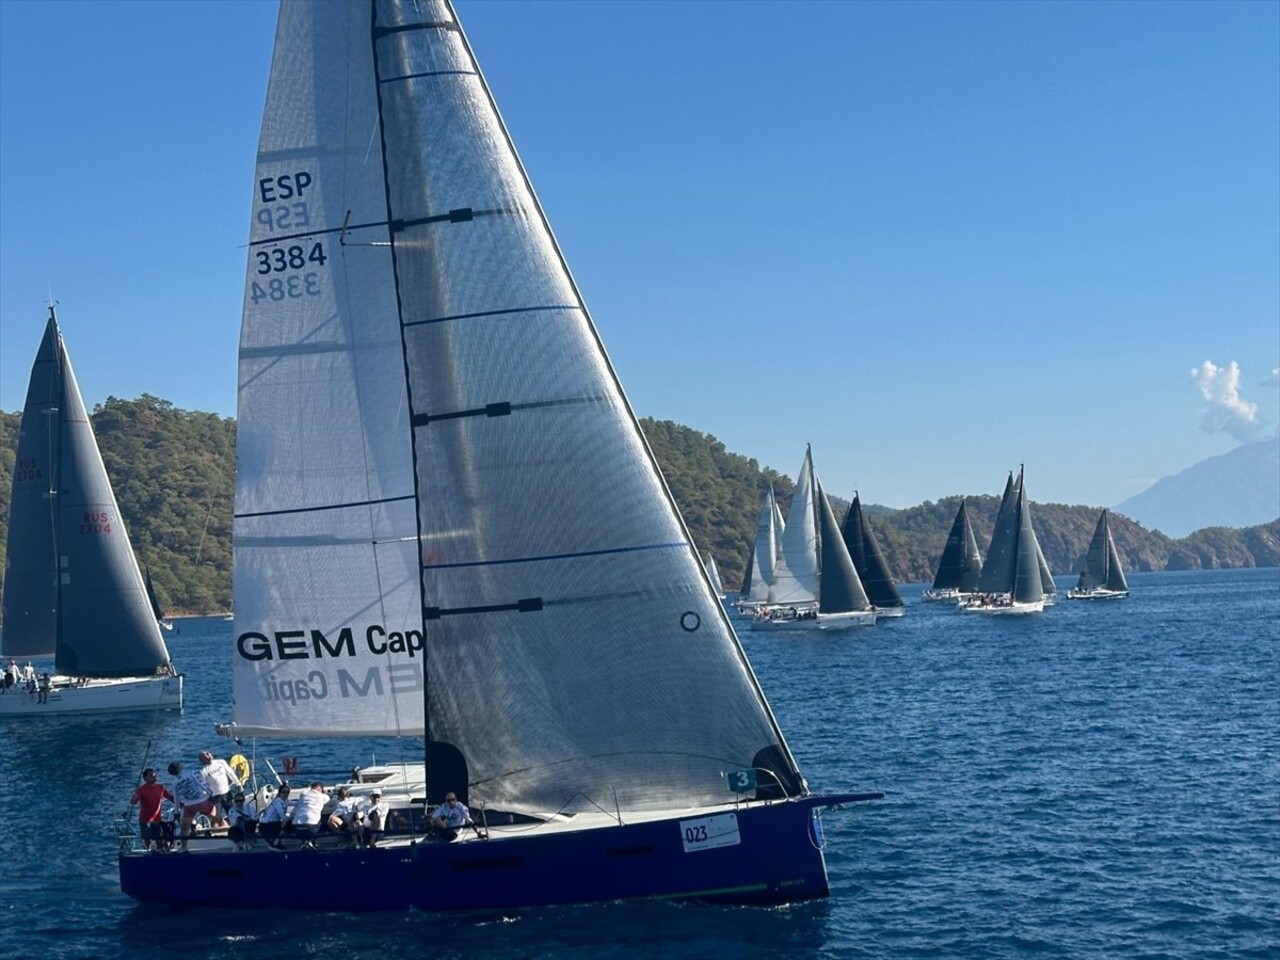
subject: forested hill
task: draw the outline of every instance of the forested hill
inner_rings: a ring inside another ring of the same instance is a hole
[[[234,467],[235,421],[212,414],[180,410],[166,401],[145,394],[136,400],[110,399],[95,408],[91,417],[119,505],[140,561],[150,566],[162,606],[173,612],[210,613],[229,609],[231,592],[231,521]],[[727,587],[739,584],[743,572],[765,489],[771,483],[785,510],[794,488],[791,479],[746,457],[728,452],[716,438],[669,421],[644,420],[642,426],[700,551],[714,556]],[[1208,528],[1176,541],[1113,514],[1112,531],[1128,570],[1153,570],[1280,565],[1280,521],[1244,529]],[[959,503],[958,495],[904,510],[867,506],[878,538],[895,575],[903,581],[930,580]],[[1077,569],[1101,511],[1097,507],[1034,504],[1036,532],[1054,573],[1066,574]],[[0,554],[6,550],[10,491],[20,414],[0,412]],[[999,498],[991,496],[969,496],[969,511],[980,546],[988,542]],[[847,505],[842,501],[833,504],[840,516]]]

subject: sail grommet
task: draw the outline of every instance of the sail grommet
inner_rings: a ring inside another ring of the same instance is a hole
[[[687,632],[695,632],[701,627],[701,617],[694,611],[685,611],[680,618],[680,624],[683,630]]]

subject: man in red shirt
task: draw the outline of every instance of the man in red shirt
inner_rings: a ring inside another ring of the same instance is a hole
[[[173,801],[174,797],[167,788],[158,782],[154,768],[147,768],[142,773],[144,782],[136,788],[131,798],[131,803],[139,804],[139,814],[140,832],[146,851],[151,851],[153,841],[157,850],[161,850],[164,839],[164,826],[161,815],[162,801],[166,799]]]

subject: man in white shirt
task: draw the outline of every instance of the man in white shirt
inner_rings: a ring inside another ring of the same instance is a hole
[[[269,846],[279,849],[281,845],[280,836],[287,819],[291,789],[289,783],[282,783],[279,788],[277,794],[258,818],[259,832]]]
[[[317,781],[311,784],[308,790],[302,792],[295,801],[291,818],[295,834],[302,838],[302,849],[315,849],[314,840],[319,833],[322,813],[329,799],[321,782]]]
[[[208,817],[216,811],[205,781],[199,770],[194,769],[183,772],[182,763],[175,761],[168,766],[169,775],[177,778],[173,784],[172,791],[176,803],[182,806],[181,840],[179,845],[185,849],[188,838],[193,828],[195,817],[202,814]]]
[[[382,798],[380,790],[375,789],[370,795],[368,801],[361,807],[358,815],[363,821],[362,840],[369,847],[376,847],[385,830],[389,809],[389,805]]]
[[[213,825],[219,827],[226,825],[226,814],[232,804],[234,787],[239,786],[239,779],[226,761],[220,758],[215,759],[209,750],[204,750],[199,753],[200,773],[204,780],[215,806]]]
[[[458,830],[465,826],[470,826],[481,837],[480,831],[471,818],[467,807],[460,802],[453,790],[446,793],[445,802],[436,808],[430,815],[430,824],[435,834],[449,841],[456,839]]]

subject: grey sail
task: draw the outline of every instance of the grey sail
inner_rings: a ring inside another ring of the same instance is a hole
[[[1108,525],[1107,534],[1107,547],[1108,559],[1107,578],[1103,585],[1109,590],[1116,591],[1128,591],[1129,588],[1127,582],[1116,546],[1110,534]]]
[[[321,736],[403,732],[426,737],[429,757],[450,754],[465,766],[471,804],[551,812],[583,807],[636,810],[721,804],[725,769],[767,766],[792,795],[804,785],[636,421],[450,5],[379,0],[330,16],[331,4],[283,4],[258,155],[240,352],[235,543],[234,719],[244,732]]]
[[[954,589],[966,593],[976,591],[983,565],[964,500],[962,499],[939,562],[933,585],[934,590]]]
[[[1016,557],[1014,551],[1017,535],[1016,498],[1014,494],[1014,478],[1010,471],[995,520],[992,534],[978,584],[978,590],[985,593],[995,593],[1008,592],[1008,585],[1011,581]]]
[[[1033,528],[1030,536],[1035,545],[1037,564],[1041,581],[1042,592],[1046,596],[1051,596],[1057,592],[1057,588],[1046,559]],[[1024,482],[1024,475],[1021,470],[1016,485],[1021,492],[1025,493]],[[1030,508],[1030,502],[1028,498],[1028,511]]]
[[[145,585],[126,532],[52,308],[48,327],[33,370],[31,389],[37,401],[24,412],[23,431],[27,432],[27,412],[32,413],[32,431],[48,430],[49,442],[36,444],[35,450],[47,450],[45,474],[13,500],[28,515],[11,526],[8,549],[15,578],[5,580],[6,653],[10,653],[10,629],[16,634],[14,642],[44,654],[50,618],[42,609],[37,617],[20,615],[9,621],[9,612],[24,602],[10,594],[32,583],[46,604],[49,552],[57,557],[58,576],[54,580],[52,622],[55,634],[55,670],[61,674],[100,678],[153,675],[170,661],[147,598]]]
[[[1011,581],[1001,592],[1009,592],[1016,603],[1036,603],[1044,598],[1038,556],[1039,550],[1032,527],[1030,504],[1020,484],[1016,494],[1017,537],[1014,551],[1016,560]]]
[[[815,476],[814,481],[817,495],[820,570],[819,613],[843,613],[868,610],[872,606],[842,537],[828,498]]]
[[[862,584],[872,605],[879,608],[903,607],[904,603],[891,575],[881,550],[860,503],[859,495],[856,491],[841,528],[841,534]]]
[[[154,617],[157,621],[161,621],[165,620],[165,616],[159,603],[154,587],[149,566],[144,568],[144,577],[145,587],[149,603]]]
[[[3,597],[3,630],[0,634],[0,652],[9,657],[49,656],[55,652],[57,631],[57,544],[53,492],[58,484],[54,475],[61,390],[57,358],[59,350],[57,325],[50,317],[33,366],[21,422],[12,480]]]
[[[1085,557],[1076,587],[1077,591],[1101,587],[1109,590],[1127,591],[1128,587],[1109,529],[1108,512],[1104,510],[1099,519]]]
[[[742,590],[743,599],[754,602],[762,602],[767,600],[777,557],[776,504],[772,487],[767,490],[758,520],[756,538],[749,556],[748,567]]]

